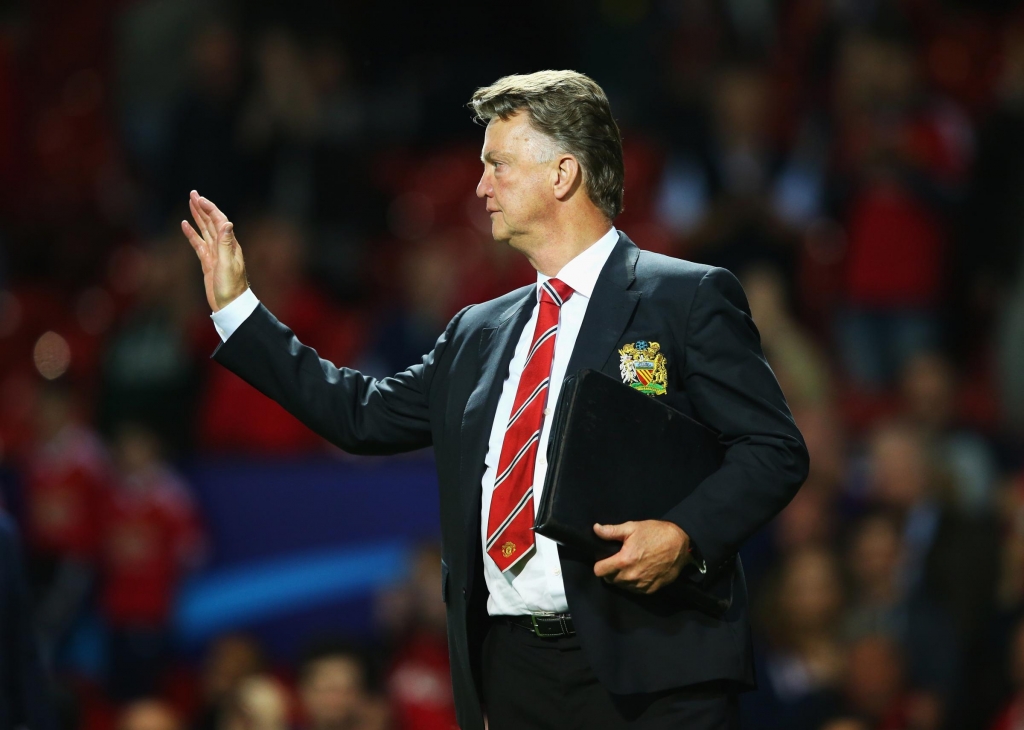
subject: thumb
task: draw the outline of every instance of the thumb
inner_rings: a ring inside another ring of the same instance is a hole
[[[595,533],[601,538],[613,540],[623,540],[635,531],[635,526],[633,522],[628,522],[616,525],[608,525],[594,524]]]
[[[233,223],[229,221],[224,224],[218,237],[219,243],[231,246],[234,242]]]

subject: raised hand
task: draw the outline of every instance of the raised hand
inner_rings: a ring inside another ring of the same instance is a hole
[[[234,235],[233,224],[213,203],[193,190],[190,194],[189,205],[199,233],[184,219],[181,223],[182,229],[200,260],[204,276],[205,289],[209,305],[215,313],[245,292],[248,286],[242,251]]]

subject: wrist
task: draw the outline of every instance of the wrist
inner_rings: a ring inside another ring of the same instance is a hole
[[[226,307],[243,295],[249,288],[247,280],[243,279],[241,286],[225,293],[215,293],[215,299],[217,307],[216,312]]]

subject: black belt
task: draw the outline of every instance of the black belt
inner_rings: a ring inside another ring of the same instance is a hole
[[[539,637],[544,638],[571,636],[576,633],[571,615],[567,613],[561,614],[538,614],[523,615],[503,615],[494,617],[508,622],[513,625],[521,627],[534,633]]]

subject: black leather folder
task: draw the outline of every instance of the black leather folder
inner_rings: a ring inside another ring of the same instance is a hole
[[[587,369],[566,377],[557,403],[548,444],[548,468],[535,520],[535,531],[563,545],[601,559],[617,552],[622,543],[601,539],[593,532],[593,524],[618,524],[629,521],[660,519],[721,465],[725,453],[714,431],[691,417],[600,372]],[[696,607],[718,616],[728,607],[728,602],[700,590],[697,582],[683,574],[670,586],[685,593]],[[693,568],[687,565],[687,574],[692,576]]]

